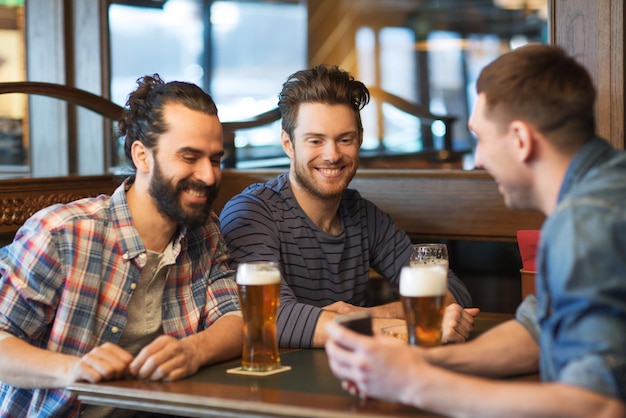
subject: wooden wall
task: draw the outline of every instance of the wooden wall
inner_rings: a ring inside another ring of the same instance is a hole
[[[550,0],[550,35],[552,43],[562,46],[588,68],[598,90],[597,110],[598,133],[607,139],[617,148],[625,149],[624,128],[625,121],[624,92],[624,21],[625,13],[624,0]]]

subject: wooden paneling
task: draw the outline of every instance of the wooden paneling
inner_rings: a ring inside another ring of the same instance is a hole
[[[539,229],[544,218],[542,214],[532,211],[514,211],[506,208],[494,182],[488,174],[482,171],[412,170],[365,170],[360,170],[350,185],[391,215],[399,226],[416,239],[481,240],[490,241],[515,241],[517,229]],[[0,233],[13,232],[34,212],[50,204],[69,201],[102,193],[111,193],[121,180],[110,175],[49,178],[4,179],[0,184]],[[269,180],[284,171],[281,170],[246,170],[224,169],[221,187],[214,209],[218,214],[226,202],[250,184]]]
[[[494,181],[486,172],[480,171],[430,170],[362,170],[354,179],[351,186],[359,190],[363,196],[372,200],[382,209],[391,214],[398,226],[408,232],[412,238],[421,239],[478,240],[495,241],[516,241],[516,231],[520,229],[539,229],[544,218],[542,214],[532,211],[513,211],[506,207]]]
[[[5,179],[0,182],[0,234],[10,236],[35,212],[54,203],[66,203],[84,197],[96,196],[102,193],[110,194],[120,182],[110,175],[86,176],[74,177],[70,176],[54,178],[35,178]]]
[[[539,229],[544,219],[542,214],[532,211],[513,211],[506,207],[494,181],[485,171],[433,170],[394,170],[360,169],[349,187],[359,190],[364,197],[370,199],[385,211],[391,214],[395,222],[414,239],[501,241],[516,242],[516,230],[525,229]],[[220,194],[214,208],[218,213],[229,198],[243,190],[250,183],[263,182],[282,172],[281,170],[224,170]]]
[[[588,69],[597,87],[598,95],[596,110],[599,134],[607,139],[617,148],[624,149],[624,125],[625,121],[624,108],[624,0],[551,0],[551,41],[565,49]]]
[[[476,305],[489,311],[502,312],[513,312],[520,301],[521,290],[519,270],[521,263],[515,241],[517,229],[539,229],[544,218],[540,213],[508,210],[503,204],[495,183],[486,173],[437,170],[360,170],[351,185],[390,214],[398,224],[415,240],[447,240],[451,254],[451,266],[468,287]],[[0,246],[9,243],[18,227],[37,210],[55,203],[62,203],[102,193],[110,194],[121,180],[108,175],[92,176],[2,180],[0,184]],[[221,189],[214,208],[219,214],[226,201],[252,183],[264,182],[280,174],[283,170],[243,170],[225,169],[223,174]]]

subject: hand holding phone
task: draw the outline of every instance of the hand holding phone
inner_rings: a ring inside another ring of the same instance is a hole
[[[348,328],[358,333],[371,336],[373,335],[372,326],[372,318],[370,313],[366,311],[360,311],[335,317],[335,322]]]

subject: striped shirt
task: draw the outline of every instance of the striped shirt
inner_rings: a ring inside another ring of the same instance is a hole
[[[43,349],[79,356],[106,342],[117,343],[126,325],[129,302],[147,261],[146,250],[133,224],[126,199],[124,183],[111,195],[79,200],[65,205],[54,205],[37,212],[19,229],[13,242],[0,250],[0,329]],[[191,230],[181,229],[172,242],[176,263],[170,267],[164,290],[161,310],[163,332],[179,339],[205,329],[226,313],[239,311],[236,285],[228,263],[228,252],[219,231],[219,219],[214,213],[204,227]],[[69,417],[77,415],[80,405],[67,390],[59,389],[19,389],[0,382],[0,416],[58,416]]]
[[[253,184],[229,201],[220,213],[222,232],[231,252],[233,267],[240,263],[257,260],[277,261],[282,269],[281,297],[277,325],[279,336],[279,345],[283,347],[311,347],[314,332],[322,307],[341,300],[360,307],[365,305],[369,278],[370,267],[394,284],[398,284],[401,267],[409,264],[410,240],[406,234],[396,226],[390,215],[382,211],[371,202],[361,197],[357,190],[347,189],[344,193],[338,211],[343,231],[338,235],[328,234],[316,226],[301,209],[292,192],[287,172],[263,184]],[[452,273],[449,279],[449,288],[460,304],[467,307],[472,303],[467,287]]]

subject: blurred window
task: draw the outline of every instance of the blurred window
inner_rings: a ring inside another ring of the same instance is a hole
[[[129,93],[136,87],[136,79],[145,74],[159,73],[165,81],[178,80],[196,83],[210,93],[217,104],[221,122],[243,120],[277,107],[277,95],[288,75],[306,66],[307,22],[306,5],[299,3],[220,1],[208,2],[199,0],[167,0],[161,8],[146,8],[113,3],[109,10],[111,49],[111,91],[113,100],[123,106]],[[253,147],[274,146],[276,154],[282,154],[282,150],[277,149],[280,142],[280,123],[271,126],[241,131],[237,134],[235,146],[242,149]]]
[[[27,97],[22,94],[1,94],[0,99],[0,177],[12,177],[16,175],[22,175],[28,172],[28,138],[24,133],[27,129]],[[26,80],[25,63],[24,34],[24,0],[0,0],[0,82],[11,82],[22,81]]]

